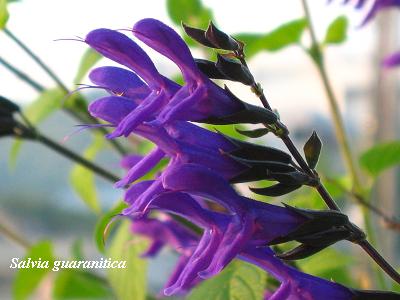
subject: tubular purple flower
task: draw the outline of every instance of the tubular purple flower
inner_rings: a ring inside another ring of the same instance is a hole
[[[314,300],[321,299],[350,300],[356,295],[352,290],[342,285],[303,273],[285,264],[277,258],[275,256],[273,251],[267,247],[256,247],[250,246],[242,252],[240,258],[248,262],[256,265],[268,272],[281,282],[280,288],[270,297],[264,299],[284,300],[295,299],[307,299]]]
[[[180,192],[166,192],[155,198],[150,205],[152,209],[176,214],[204,229],[203,234],[187,264],[182,270],[176,281],[164,291],[168,296],[185,289],[198,277],[207,278],[219,273],[230,261],[236,257],[252,238],[257,237],[251,243],[264,245],[268,242],[292,231],[304,222],[305,218],[281,207],[261,203],[236,195],[238,201],[243,201],[247,208],[239,215],[230,215],[214,212],[202,207],[195,199],[188,194]],[[261,242],[260,237],[265,238]]]
[[[151,121],[160,109],[168,102],[170,97],[178,90],[179,86],[163,76],[158,72],[153,63],[146,53],[134,42],[123,34],[109,29],[98,29],[89,33],[86,37],[85,42],[91,47],[104,56],[129,68],[142,78],[146,83],[150,92],[140,103],[137,107],[129,112],[117,125],[116,130],[108,137],[113,138],[123,135],[128,136],[135,127],[139,124],[146,121]],[[96,74],[92,75],[97,82],[107,86],[113,87],[114,83],[106,73],[103,69],[96,78]],[[128,83],[135,87],[139,79],[132,80],[135,74],[131,73],[129,79],[122,79],[122,90],[126,90],[123,86]],[[114,75],[118,75],[115,80],[119,79],[122,72],[117,73],[113,68]],[[135,96],[136,98],[143,94],[143,89]],[[98,81],[100,76],[105,76],[105,79]],[[105,70],[110,73],[110,68]]]
[[[188,229],[183,227],[183,226],[166,215],[162,215],[161,219],[147,218],[143,218],[133,221],[131,226],[133,234],[139,234],[148,238],[151,242],[150,246],[141,256],[150,258],[155,257],[160,252],[163,247],[168,246],[180,254],[180,256],[173,270],[165,284],[163,290],[167,288],[176,281],[185,266],[186,266],[195,246],[198,242],[198,236]],[[189,290],[201,281],[201,278],[197,278],[186,288]],[[183,293],[186,291],[179,291]]]
[[[186,85],[182,88],[182,92],[174,96],[159,115],[158,119],[161,124],[165,124],[171,120],[181,120],[200,121],[208,118],[229,115],[239,111],[243,108],[239,102],[233,101],[231,97],[225,91],[210,80],[198,69],[189,49],[180,36],[171,28],[157,20],[148,18],[140,21],[135,24],[133,28],[133,34],[139,39],[155,50],[172,60],[180,69],[183,75]],[[182,97],[183,93],[187,97]]]
[[[122,96],[135,100],[135,103],[138,104],[150,94],[150,90],[146,84],[134,73],[128,70],[117,67],[106,66],[93,69],[89,74],[89,79],[95,84],[106,89],[115,95]]]

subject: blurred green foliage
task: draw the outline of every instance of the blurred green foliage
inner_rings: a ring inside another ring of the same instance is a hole
[[[258,300],[262,299],[266,287],[267,279],[266,273],[262,270],[255,266],[242,261],[234,261],[227,266],[221,273],[214,277],[203,282],[191,292],[187,300],[224,300],[235,299]]]
[[[100,204],[96,190],[94,173],[90,170],[79,164],[76,164],[73,168],[70,174],[70,181],[73,188],[91,210],[97,214],[101,212]],[[89,146],[83,153],[83,157],[91,161],[94,161],[96,156],[102,149],[104,145],[104,137],[99,134],[92,134],[92,142]]]
[[[364,152],[360,157],[360,163],[363,168],[371,175],[375,177],[377,176],[386,169],[394,166],[400,164],[400,141],[392,141],[385,143],[376,145]]]

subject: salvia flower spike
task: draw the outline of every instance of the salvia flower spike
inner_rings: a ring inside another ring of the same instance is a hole
[[[157,255],[164,246],[169,246],[180,254],[178,262],[164,288],[164,294],[169,295],[187,292],[201,281],[217,274],[236,258],[240,258],[259,266],[281,281],[281,286],[274,294],[275,299],[297,299],[302,295],[307,295],[308,299],[322,299],[322,295],[329,295],[334,299],[351,299],[364,294],[340,285],[302,273],[284,264],[267,245],[295,241],[299,242],[301,246],[280,255],[284,260],[307,257],[342,239],[356,241],[363,238],[363,232],[349,222],[347,217],[338,212],[305,210],[288,206],[279,206],[261,202],[239,195],[230,183],[256,181],[265,179],[277,182],[273,187],[253,190],[261,194],[275,196],[288,193],[304,185],[314,185],[313,181],[294,164],[290,155],[278,149],[241,141],[222,134],[205,129],[191,122],[205,122],[213,124],[261,123],[274,125],[279,119],[273,111],[242,102],[227,88],[221,88],[208,77],[235,80],[248,84],[253,78],[246,68],[238,62],[220,56],[217,63],[195,60],[186,44],[173,29],[154,19],[144,19],[134,24],[132,32],[135,37],[175,63],[181,70],[185,83],[182,87],[160,74],[147,54],[133,41],[121,33],[106,29],[93,30],[85,39],[86,43],[104,56],[128,68],[104,67],[94,69],[89,76],[94,83],[108,91],[110,95],[96,100],[89,105],[89,112],[95,117],[102,119],[116,129],[108,138],[136,134],[152,142],[155,146],[151,152],[144,156],[131,155],[121,162],[128,170],[126,174],[115,186],[126,188],[124,199],[129,206],[121,213],[132,220],[132,232],[146,236],[151,240],[150,248],[142,255],[149,257]],[[186,32],[193,38],[206,46],[235,52],[241,50],[242,44],[218,29],[211,23],[206,31],[183,25]],[[168,160],[167,165],[150,178],[143,180],[144,176],[154,169],[163,160]],[[190,223],[194,232],[170,216],[175,216]],[[263,131],[252,135],[267,133]]]

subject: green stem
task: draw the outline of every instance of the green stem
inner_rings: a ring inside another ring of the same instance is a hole
[[[28,75],[15,67],[2,58],[0,56],[0,64],[2,65],[11,72],[15,75],[20,79],[25,82],[29,85],[35,90],[40,93],[44,91],[45,89],[42,85],[37,82]]]
[[[19,46],[47,73],[49,77],[53,79],[61,89],[62,89],[67,93],[69,93],[69,90],[56,74],[27,46],[8,29],[4,28],[3,30],[6,35],[11,39]]]
[[[31,245],[29,241],[17,233],[13,230],[9,228],[6,224],[2,223],[0,219],[0,233],[7,238],[23,248],[26,249],[30,248]]]
[[[346,133],[337,100],[333,91],[324,63],[324,57],[318,42],[307,2],[307,0],[301,0],[303,5],[303,9],[307,20],[311,38],[311,46],[314,56],[312,56],[322,81],[328,100],[338,142],[340,148],[347,167],[352,177],[353,185],[354,190],[358,193],[362,192],[360,181],[355,163],[351,151],[350,145]]]
[[[60,154],[74,161],[91,170],[95,173],[107,180],[114,182],[118,181],[119,177],[116,176],[99,166],[98,166],[90,161],[68,149],[62,146],[51,139],[45,136],[37,131],[35,131],[34,135],[34,139],[37,141],[54,150]]]
[[[71,93],[67,87],[49,66],[42,61],[30,48],[8,29],[4,27],[4,33],[28,54],[48,75],[66,94]],[[77,120],[84,123],[91,122],[95,124],[98,123],[95,118],[88,114],[84,117],[70,108],[64,107],[63,109],[70,115]],[[115,140],[109,140],[109,142],[115,149],[118,152],[122,155],[126,155],[127,152],[122,145]],[[20,78],[28,83],[34,87],[35,83],[30,80],[28,76],[19,76],[17,75],[23,72],[19,72],[14,68],[9,70],[12,71]],[[101,127],[97,129],[104,134],[106,134],[109,132],[104,128]],[[43,87],[39,92],[44,91]]]
[[[338,143],[345,161],[345,165],[350,173],[352,180],[352,189],[355,194],[363,195],[363,190],[357,168],[354,160],[346,133],[342,117],[341,116],[337,100],[332,88],[330,80],[328,76],[324,62],[324,55],[321,49],[316,35],[308,5],[307,0],[301,0],[305,16],[307,20],[311,39],[311,48],[309,53],[315,63],[323,84],[329,104]],[[369,213],[366,209],[362,208],[364,222],[366,233],[372,243],[365,242],[360,244],[367,253],[377,262],[378,262],[379,257],[375,256],[377,252],[370,249],[375,242],[375,234],[370,220]],[[374,267],[376,277],[382,288],[385,286],[385,281],[381,269]],[[364,201],[364,196],[361,197]],[[395,274],[398,279],[398,274]]]

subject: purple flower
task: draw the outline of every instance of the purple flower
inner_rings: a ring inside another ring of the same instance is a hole
[[[373,18],[374,18],[379,11],[387,9],[396,7],[400,8],[400,1],[398,0],[374,0],[372,6],[362,22],[362,26],[368,22]],[[368,1],[362,0],[364,1],[359,1],[358,6],[358,8],[362,8],[366,3]]]
[[[163,124],[171,120],[186,120],[197,121],[211,117],[217,117],[232,114],[236,112],[242,108],[240,104],[232,100],[230,96],[222,89],[206,77],[197,67],[188,47],[179,35],[171,28],[156,19],[142,19],[134,25],[133,32],[136,37],[152,48],[173,61],[180,69],[186,84],[180,90],[170,101],[158,116],[158,120]]]
[[[242,205],[246,212],[239,215],[234,215],[215,212],[204,207],[191,195],[181,192],[166,192],[155,198],[151,204],[151,209],[175,214],[187,219],[204,230],[202,236],[197,243],[192,243],[192,252],[186,264],[181,270],[180,274],[176,274],[176,280],[166,288],[165,293],[169,295],[188,289],[198,277],[207,278],[218,273],[250,243],[264,245],[268,242],[282,236],[292,231],[304,222],[305,218],[281,207],[261,203],[236,195],[236,201],[243,201]],[[165,235],[160,230],[160,236]]]
[[[116,187],[126,187],[125,200],[130,206],[121,213],[133,220],[132,231],[150,238],[152,242],[144,256],[151,257],[157,254],[165,245],[169,245],[181,255],[173,273],[166,284],[164,294],[169,295],[187,291],[201,280],[216,275],[228,264],[239,255],[266,269],[282,282],[282,286],[274,295],[275,299],[298,299],[304,295],[314,300],[324,291],[340,298],[347,293],[348,289],[301,273],[283,264],[266,245],[278,244],[289,241],[298,241],[300,246],[280,256],[289,259],[303,258],[317,252],[341,239],[357,240],[360,234],[345,215],[335,212],[318,212],[278,206],[260,202],[239,195],[230,183],[255,181],[265,179],[279,182],[272,190],[264,187],[263,192],[278,194],[282,187],[286,193],[306,184],[311,185],[310,177],[293,166],[291,156],[279,150],[236,140],[193,124],[188,121],[208,122],[217,124],[248,123],[275,123],[278,117],[271,112],[242,102],[226,89],[220,88],[200,71],[187,46],[174,30],[155,19],[144,19],[135,24],[132,32],[137,38],[175,63],[180,69],[186,83],[182,87],[161,75],[145,52],[133,41],[117,31],[102,29],[91,31],[85,39],[86,43],[104,56],[130,69],[114,67],[103,67],[93,70],[88,77],[97,85],[111,94],[92,102],[89,107],[90,114],[107,122],[115,129],[109,138],[136,134],[154,143],[154,149],[144,157],[133,155],[123,158],[122,166],[129,169],[126,175],[116,183]],[[169,164],[150,180],[138,181],[166,158]],[[197,235],[171,218],[171,214],[179,216],[200,229],[201,234]],[[314,291],[313,282],[317,285]]]
[[[385,58],[383,62],[383,66],[387,68],[389,68],[396,67],[400,65],[400,52],[397,52]]]
[[[183,269],[186,266],[195,246],[198,242],[198,237],[190,230],[186,228],[166,215],[161,215],[159,219],[151,218],[141,218],[132,222],[132,232],[147,237],[151,242],[150,246],[142,256],[148,258],[155,257],[161,251],[163,247],[170,247],[181,255],[178,260],[174,269],[165,284],[163,290],[167,288],[177,280]],[[197,278],[186,288],[189,290],[201,281],[201,279]],[[185,292],[183,289],[181,293]]]
[[[108,90],[115,95],[124,97],[122,101],[126,102],[130,98],[135,105],[125,105],[126,113],[115,125],[117,129],[108,137],[128,136],[136,127],[145,122],[155,122],[159,124],[164,124],[174,120],[204,121],[221,123],[232,123],[234,118],[239,118],[242,123],[258,123],[262,121],[273,123],[277,120],[276,115],[269,111],[243,102],[238,99],[228,90],[220,88],[203,74],[198,68],[188,48],[184,42],[174,30],[157,20],[151,19],[144,19],[135,24],[133,31],[136,37],[176,63],[181,70],[186,84],[182,87],[166,78],[160,74],[147,54],[133,41],[121,33],[107,29],[98,29],[91,32],[86,36],[85,42],[102,55],[129,68],[134,72],[114,67],[104,67],[93,70],[89,76],[95,84]],[[118,98],[109,98],[108,101],[118,102]],[[88,109],[92,113],[92,106]]]
[[[362,23],[361,26],[363,26],[373,19],[380,11],[392,8],[400,8],[400,0],[372,0],[373,3]],[[400,65],[400,51],[385,58],[382,64],[386,68],[392,68]],[[356,9],[362,9],[369,2],[366,0],[358,0],[356,4]],[[347,4],[350,0],[346,0],[343,4]]]
[[[363,26],[376,16],[379,11],[395,7],[400,7],[400,0],[373,0],[369,1],[365,0],[358,0],[353,2],[357,3],[355,4],[355,8],[359,9],[363,9],[367,4],[372,2],[372,4],[370,8],[361,25]],[[351,1],[350,0],[346,0],[342,2],[344,3],[342,4],[347,4]],[[328,1],[331,2],[332,0]]]
[[[281,282],[281,285],[278,290],[274,292],[272,296],[268,295],[265,299],[283,300],[296,299],[306,299],[313,300],[322,299],[349,300],[354,298],[356,294],[350,289],[342,285],[307,274],[301,272],[285,264],[275,257],[274,253],[269,247],[256,247],[250,246],[241,253],[240,258],[248,262],[256,265],[268,272]]]

